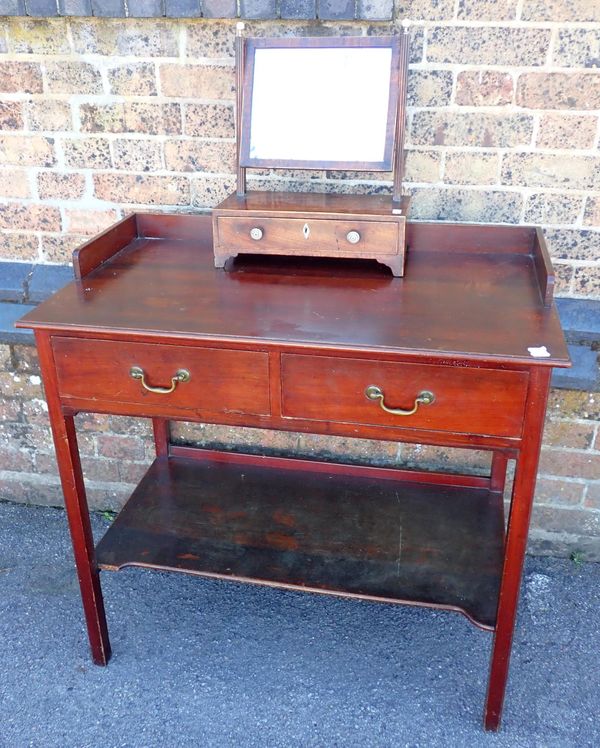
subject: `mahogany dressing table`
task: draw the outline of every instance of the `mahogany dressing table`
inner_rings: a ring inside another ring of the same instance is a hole
[[[35,331],[93,660],[105,666],[111,653],[98,572],[139,566],[380,601],[405,603],[460,611],[479,627],[494,633],[484,721],[487,730],[499,728],[551,371],[570,364],[552,296],[553,274],[541,233],[531,228],[408,223],[406,277],[394,278],[387,269],[371,261],[242,257],[225,272],[214,268],[210,216],[136,215],[125,219],[78,250],[74,258],[76,279],[17,323]],[[211,451],[171,444],[168,420],[195,421],[488,450],[492,453],[490,476],[482,477]],[[152,418],[157,458],[96,548],[92,536],[73,418],[80,411]],[[510,509],[505,521],[503,497],[508,459],[517,460]]]

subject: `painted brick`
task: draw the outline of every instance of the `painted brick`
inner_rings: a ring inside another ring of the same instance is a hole
[[[393,0],[358,0],[357,5],[357,18],[363,20],[390,20],[393,16],[393,10],[394,4]]]
[[[39,63],[17,61],[11,61],[7,62],[0,62],[0,92],[15,93],[41,93],[43,90],[43,85],[41,68]]]
[[[594,145],[598,125],[598,118],[591,115],[576,115],[552,113],[542,114],[540,119],[536,144],[538,148],[557,149],[589,149]]]
[[[32,302],[37,303],[46,299],[73,279],[73,274],[71,268],[60,266],[43,267],[36,264],[28,284],[28,299]],[[28,361],[34,360],[34,354],[30,354]],[[23,358],[22,351],[20,355],[21,361]]]
[[[57,16],[57,4],[56,0],[26,0],[26,10],[28,15],[36,17]]]
[[[499,154],[492,152],[471,152],[455,153],[451,152],[446,155],[444,174],[444,182],[451,184],[491,185],[498,182]]]
[[[99,69],[95,66],[88,63],[76,61],[68,61],[54,62],[48,61],[46,65],[47,92],[58,94],[101,94],[103,90],[102,78]]]
[[[230,67],[174,64],[163,64],[160,68],[160,76],[163,95],[187,98],[218,100],[234,100],[234,70]]]
[[[457,77],[456,103],[460,105],[473,106],[500,106],[509,104],[513,101],[514,89],[514,80],[510,73],[499,71],[483,70],[479,71],[464,71],[459,73]]]
[[[127,0],[128,16],[133,18],[140,17],[163,17],[163,4],[162,0]]]
[[[79,19],[71,21],[71,30],[74,49],[77,54],[97,54],[111,56],[176,57],[179,53],[179,25],[168,20],[149,19],[132,19],[125,22],[118,20],[106,20],[100,23],[96,21]]]
[[[92,9],[94,16],[103,17],[125,17],[125,8],[123,0],[91,0],[92,5]]]
[[[580,72],[566,73],[554,72],[550,73],[530,72],[521,74],[518,79],[516,101],[519,106],[542,109],[572,109],[591,110],[600,109],[600,75]]]
[[[525,223],[542,224],[568,224],[576,222],[583,206],[583,197],[564,193],[552,193],[538,192],[527,197],[525,208],[524,219]]]
[[[207,18],[235,18],[237,14],[237,4],[236,0],[205,0],[202,4],[202,15]]]
[[[430,107],[445,106],[450,103],[452,92],[452,73],[449,71],[433,70],[435,71],[410,70],[408,81],[407,102],[409,106],[422,107]]]
[[[109,174],[94,174],[94,181],[95,195],[100,199],[123,204],[136,205],[190,205],[190,188],[188,178],[180,177],[145,175]]]
[[[533,128],[533,117],[522,114],[503,114],[472,112],[455,112],[442,110],[433,112],[419,111],[414,114],[410,131],[410,143],[424,145],[499,147],[509,148],[520,145],[525,145],[530,142]]]
[[[600,5],[594,1],[586,0],[523,0],[521,19],[529,21],[561,21],[588,22],[600,21]]]
[[[430,20],[451,20],[454,16],[455,0],[396,0],[397,14],[397,18],[406,18],[413,21]]]
[[[531,187],[547,187],[554,188],[563,187],[569,189],[596,189],[600,187],[600,157],[577,156],[572,155],[568,158],[558,154],[544,153],[519,153],[513,152],[505,155],[502,166],[502,183],[509,185],[519,185]]]
[[[239,0],[239,7],[240,17],[251,19],[264,19],[275,18],[277,14],[277,5],[276,0]]]
[[[82,197],[85,189],[85,178],[83,174],[74,173],[44,172],[40,172],[37,177],[38,185],[38,192],[41,199],[70,200],[78,199]]]
[[[167,141],[164,146],[165,154],[165,165],[168,170],[176,172],[205,172],[226,173],[235,171],[235,144],[226,142],[179,140],[175,141]]]
[[[110,93],[125,96],[152,96],[157,94],[157,86],[155,65],[151,63],[139,62],[141,63],[127,63],[110,68],[107,72]]]
[[[235,126],[234,107],[230,104],[197,104],[191,103],[184,106],[184,134],[197,137],[235,138]]]
[[[65,16],[92,16],[92,7],[91,0],[58,0],[59,6],[58,4],[60,15]]]
[[[280,14],[282,19],[312,19],[316,18],[316,0],[281,0],[280,5]]]
[[[9,168],[0,170],[0,197],[25,198],[30,197],[30,187],[26,169],[13,169]]]
[[[154,140],[144,140],[136,138],[131,139],[118,139],[114,140],[112,145],[113,151],[113,163],[115,168],[131,171],[156,171],[162,168],[162,153],[161,144]]]
[[[72,168],[109,169],[112,165],[109,143],[106,139],[95,137],[81,138],[65,139],[62,143],[66,166]]]
[[[519,223],[522,207],[522,197],[516,194],[498,190],[466,190],[447,188],[418,188],[410,191],[412,195],[410,218],[417,220],[433,220],[479,222],[488,223]]]
[[[42,101],[33,101],[25,102],[24,106],[24,110],[29,129],[39,131],[70,131],[73,127],[71,108],[68,102],[46,98]]]
[[[459,0],[458,13],[459,20],[481,20],[485,21],[492,20],[514,20],[516,15],[518,0]]]
[[[168,16],[181,18],[188,17],[200,17],[202,14],[201,0],[165,0],[165,15]],[[234,9],[234,16],[235,14],[235,7]]]
[[[0,134],[0,162],[7,165],[30,166],[52,166],[55,162],[53,142],[50,138],[34,135],[18,135]]]
[[[65,208],[64,211],[65,222],[64,229],[68,232],[81,235],[94,235],[106,229],[121,217],[116,210],[103,210],[75,209]]]
[[[317,0],[317,17],[324,20],[351,20],[355,18],[356,10],[355,0]]]
[[[427,31],[427,60],[432,62],[455,63],[481,65],[498,65],[533,66],[545,64],[550,38],[551,30],[541,29],[506,28],[465,26],[463,27],[447,27],[433,28]]]
[[[549,250],[553,258],[568,260],[583,260],[596,261],[600,260],[600,232],[587,229],[575,229],[566,228],[562,229],[545,229],[545,235]]]
[[[11,22],[9,29],[9,47],[12,52],[28,54],[30,53],[47,55],[64,54],[70,54],[70,47],[68,37],[64,32],[63,21],[59,19],[48,20],[24,18]]]
[[[553,55],[553,63],[560,67],[576,67],[595,68],[600,67],[600,29],[559,29]]]

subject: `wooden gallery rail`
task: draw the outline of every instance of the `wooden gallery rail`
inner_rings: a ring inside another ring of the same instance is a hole
[[[484,727],[495,731],[500,720],[552,366],[570,365],[552,295],[552,270],[541,234],[533,228],[409,224],[406,277],[394,279],[386,268],[368,261],[243,257],[226,272],[213,267],[210,217],[138,215],[128,217],[74,253],[76,279],[17,323],[35,331],[94,663],[105,666],[111,654],[98,572],[134,565],[361,598],[457,610],[494,635]],[[171,444],[168,420],[183,420],[488,450],[492,453],[490,477],[355,466],[202,450]],[[80,411],[147,417],[153,421],[157,458],[96,548],[92,537],[73,416]],[[503,500],[507,459],[517,460],[509,514],[505,522]]]

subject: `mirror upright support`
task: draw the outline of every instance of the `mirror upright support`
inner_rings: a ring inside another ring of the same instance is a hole
[[[405,165],[405,151],[404,146],[406,126],[406,104],[409,60],[410,38],[408,23],[403,22],[403,33],[400,38],[401,42],[399,65],[399,90],[395,142],[392,203],[394,212],[399,211],[402,198],[402,193]]]
[[[236,142],[237,184],[236,193],[239,198],[245,196],[246,190],[246,168],[241,165],[240,151],[241,145],[242,118],[243,110],[243,93],[245,58],[245,41],[243,34],[245,26],[243,22],[238,22],[236,26],[235,49],[236,83],[236,101],[235,122]]]

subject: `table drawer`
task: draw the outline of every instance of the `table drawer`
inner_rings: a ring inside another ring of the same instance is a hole
[[[282,354],[282,415],[289,418],[374,425],[390,427],[433,430],[510,437],[520,437],[529,376],[526,372],[404,363],[395,363],[343,358]],[[429,391],[434,397],[433,402],[418,404],[415,412],[410,415],[393,414],[383,410],[381,398],[369,399],[365,393],[369,386],[376,386],[382,393],[385,406],[394,409],[412,410],[420,393]]]
[[[58,337],[52,341],[60,393],[63,398],[93,399],[112,403],[159,404],[169,408],[178,408],[210,413],[234,412],[261,415],[269,415],[270,407],[267,353],[183,346],[81,339]],[[185,381],[172,380],[181,369],[189,372],[189,379]],[[152,392],[150,388],[172,389],[171,392]],[[131,375],[132,367],[138,367],[137,379]]]
[[[363,219],[349,220],[333,218],[274,218],[219,216],[216,220],[216,251],[221,252],[251,252],[270,254],[301,253],[327,256],[362,257],[369,255],[397,255],[400,251],[400,238],[399,223],[394,221],[368,221]]]

